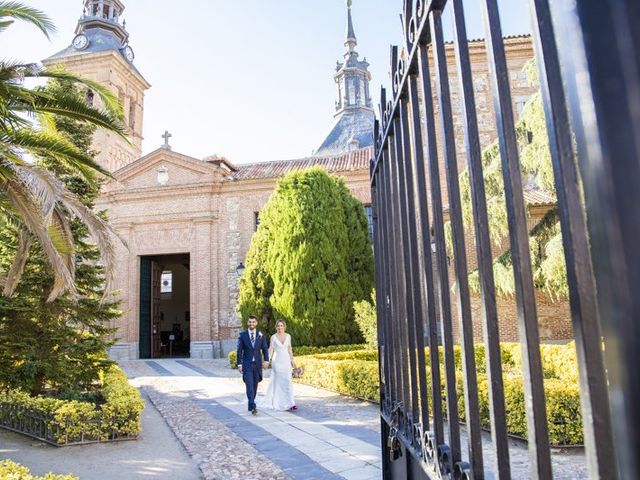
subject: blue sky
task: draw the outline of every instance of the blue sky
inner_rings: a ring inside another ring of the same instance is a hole
[[[171,143],[175,151],[200,158],[215,153],[222,154],[235,163],[297,158],[310,155],[330,130],[336,93],[333,78],[335,64],[344,51],[346,8],[343,0],[139,0],[123,0],[126,7],[124,16],[136,56],[135,65],[152,85],[145,98],[143,153],[148,153],[162,144],[160,136],[167,128],[172,134]],[[376,107],[381,84],[388,85],[389,45],[401,43],[400,15],[403,0],[353,0],[353,13],[359,53],[371,63],[372,90]],[[76,23],[82,11],[82,0],[21,0],[46,12],[58,26],[58,33],[49,41],[33,28],[17,24],[2,34],[3,56],[26,61],[40,60],[66,47],[72,40]],[[505,35],[530,32],[528,0],[502,0],[500,4]],[[470,38],[483,37],[479,0],[464,0]],[[451,25],[445,15],[445,26]]]

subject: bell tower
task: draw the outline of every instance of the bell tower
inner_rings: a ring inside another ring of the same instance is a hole
[[[144,93],[151,86],[134,65],[135,53],[129,42],[129,34],[126,29],[126,23],[122,19],[124,4],[119,0],[84,0],[83,11],[76,28],[74,37],[68,47],[43,61],[44,65],[49,68],[59,65],[72,72],[99,82],[108,87],[121,101],[131,144],[110,131],[98,130],[94,137],[93,148],[99,152],[96,158],[97,163],[107,170],[113,172],[129,164],[141,156],[143,118],[144,108]],[[87,102],[95,102],[99,108],[98,99],[91,91],[87,91]]]

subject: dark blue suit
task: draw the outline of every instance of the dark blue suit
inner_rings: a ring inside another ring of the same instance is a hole
[[[268,353],[268,348],[266,338],[264,334],[256,329],[254,343],[252,346],[249,332],[245,331],[241,332],[238,339],[237,354],[237,363],[242,365],[242,372],[243,380],[246,386],[246,393],[248,401],[248,410],[251,411],[256,408],[255,399],[257,392],[258,384],[262,379],[262,367],[263,357],[265,362],[269,362]]]

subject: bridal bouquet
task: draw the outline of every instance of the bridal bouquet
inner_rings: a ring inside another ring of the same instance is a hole
[[[298,367],[293,369],[292,370],[292,378],[296,378],[297,379],[302,377],[304,373],[304,368],[302,367]]]

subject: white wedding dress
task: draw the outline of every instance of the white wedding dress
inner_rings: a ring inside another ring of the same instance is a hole
[[[269,385],[266,393],[259,403],[263,408],[277,410],[288,410],[295,406],[293,391],[292,372],[292,360],[291,337],[287,333],[282,344],[275,333],[270,340],[269,356],[271,363],[271,373]]]

